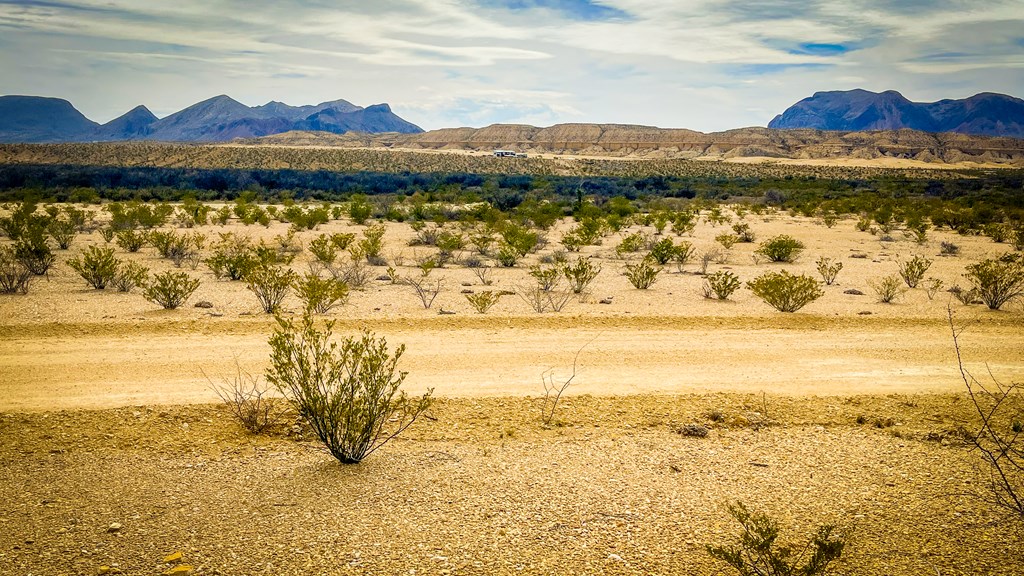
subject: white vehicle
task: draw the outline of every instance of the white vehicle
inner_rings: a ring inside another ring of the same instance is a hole
[[[494,150],[492,154],[496,157],[517,157],[524,158],[528,156],[524,153],[516,153],[515,151],[507,150]]]

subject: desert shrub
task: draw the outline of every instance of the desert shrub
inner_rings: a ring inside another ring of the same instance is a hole
[[[967,266],[967,271],[964,275],[976,292],[978,298],[993,310],[998,310],[1006,303],[1024,295],[1024,255],[1013,253],[1008,253],[997,259],[989,259]]]
[[[805,247],[803,243],[787,235],[778,235],[761,243],[755,253],[763,256],[772,262],[794,262],[799,256]]]
[[[274,266],[257,266],[248,271],[244,279],[247,287],[257,298],[264,311],[269,314],[276,312],[287,295],[296,276],[292,270],[286,268]]]
[[[432,390],[417,398],[409,398],[400,387],[407,373],[395,371],[405,347],[400,345],[392,356],[389,352],[386,341],[365,330],[359,338],[346,338],[339,342],[331,342],[333,323],[328,321],[321,330],[314,325],[312,315],[304,314],[299,324],[278,317],[278,326],[269,341],[271,348],[271,365],[267,371],[267,378],[293,405],[301,417],[305,419],[333,457],[343,464],[358,463],[402,432],[431,406]]]
[[[438,259],[443,266],[453,259],[457,253],[465,247],[465,238],[461,233],[449,230],[442,230],[438,235],[436,242],[436,246],[438,249]]]
[[[116,244],[126,251],[132,253],[137,252],[147,243],[149,235],[145,232],[128,228],[127,230],[121,230],[116,233]]]
[[[843,269],[843,262],[834,261],[830,258],[826,257],[819,257],[816,262],[817,270],[822,277],[826,285],[832,285],[837,277],[838,273]]]
[[[671,238],[663,238],[652,245],[647,258],[657,263],[660,267],[677,258],[678,248],[673,242]]]
[[[626,264],[624,273],[632,285],[637,289],[645,290],[650,288],[654,284],[661,269],[654,266],[645,259],[635,264]]]
[[[501,252],[509,251],[518,258],[522,258],[540,244],[541,239],[538,233],[530,230],[524,226],[508,223],[501,230],[502,241],[501,246]],[[499,260],[502,258],[499,254]]]
[[[195,291],[200,286],[200,280],[191,278],[186,272],[177,272],[168,271],[159,274],[155,274],[145,287],[143,296],[148,300],[160,305],[165,309],[174,309],[182,305]]]
[[[383,238],[387,229],[384,224],[378,224],[367,228],[363,232],[363,238],[358,244],[360,251],[366,259],[371,265],[376,265],[381,264],[383,247]]]
[[[690,242],[686,241],[680,241],[680,243],[676,245],[676,249],[674,257],[674,261],[676,265],[677,271],[681,273],[686,265],[694,255],[695,250]]]
[[[280,404],[279,399],[272,396],[272,385],[260,383],[260,378],[243,370],[236,358],[236,375],[230,379],[225,378],[221,384],[215,384],[207,377],[211,387],[230,411],[231,415],[251,433],[258,434],[272,426],[281,419],[285,412]]]
[[[715,237],[715,241],[719,243],[725,250],[729,250],[739,241],[739,237],[733,234],[721,234]]]
[[[99,233],[104,242],[108,244],[113,241],[116,235],[116,230],[111,226],[108,226],[99,228]]]
[[[361,225],[365,224],[372,215],[373,209],[372,205],[368,203],[365,195],[354,195],[351,200],[348,207],[348,216],[354,224]]]
[[[537,265],[531,267],[529,273],[537,282],[540,288],[545,291],[549,291],[556,287],[561,277],[561,273],[559,269],[555,267],[546,267]]]
[[[574,293],[568,290],[543,290],[537,285],[526,287],[518,287],[515,293],[537,313],[543,313],[549,311],[556,312],[560,312],[568,302]]]
[[[9,294],[19,293],[25,295],[28,291],[33,274],[16,256],[13,248],[6,246],[0,246],[0,293]]]
[[[109,283],[120,292],[130,292],[133,288],[144,285],[148,272],[148,268],[134,261],[129,261],[125,262],[120,262],[113,277]]]
[[[509,245],[501,242],[496,258],[496,259],[501,266],[506,267],[514,267],[522,256],[516,249]]]
[[[439,278],[434,281],[428,280],[424,275],[419,278],[406,278],[403,282],[411,287],[425,309],[430,309],[436,298],[444,287],[444,278]]]
[[[349,287],[344,281],[333,277],[323,278],[315,274],[306,274],[300,279],[294,280],[294,289],[296,294],[303,303],[304,309],[319,314],[325,314],[337,306],[342,305],[346,302],[349,294]]]
[[[931,260],[916,254],[914,257],[907,261],[899,261],[898,264],[899,273],[903,280],[909,288],[915,288],[922,279],[932,263]]]
[[[781,312],[794,312],[824,295],[819,282],[806,275],[793,275],[784,270],[780,272],[768,272],[747,283],[747,287],[758,297]]]
[[[114,256],[114,250],[110,248],[99,248],[95,246],[89,246],[86,251],[79,256],[68,260],[68,265],[78,273],[89,285],[98,290],[103,290],[114,278],[120,263]]]
[[[1024,223],[1018,222],[1010,235],[1010,242],[1016,251],[1024,251]]]
[[[672,232],[677,235],[692,234],[695,229],[697,222],[697,214],[690,210],[681,210],[673,214],[672,223]]]
[[[561,270],[564,277],[568,280],[570,287],[575,294],[580,294],[584,292],[591,282],[595,279],[602,269],[599,264],[595,265],[589,258],[582,257],[578,257],[575,263],[564,265]]]
[[[969,305],[980,302],[977,289],[973,288],[966,289],[956,284],[949,288],[948,292],[954,296],[962,305]]]
[[[59,218],[54,218],[49,223],[47,229],[50,235],[54,240],[60,250],[67,250],[77,234],[77,230],[75,224],[70,220]]]
[[[502,294],[500,292],[488,291],[478,292],[479,293],[465,294],[467,300],[478,314],[486,314],[499,300]]]
[[[698,260],[699,263],[698,268],[698,274],[703,275],[707,274],[708,267],[712,262],[721,261],[723,258],[724,251],[719,247],[712,247],[701,253],[701,254]]]
[[[940,255],[945,256],[957,256],[960,252],[960,246],[952,242],[942,241],[940,244]]]
[[[941,290],[945,283],[940,279],[932,277],[925,280],[925,285],[924,285],[928,299],[932,301],[940,289]]]
[[[493,281],[491,278],[492,269],[488,267],[481,266],[472,268],[473,273],[475,277],[479,280],[482,285],[488,286],[492,285]]]
[[[703,296],[708,299],[714,297],[720,300],[725,300],[740,287],[740,283],[739,279],[734,273],[727,271],[720,271],[715,273],[705,276],[702,287]]]
[[[747,223],[740,222],[732,226],[733,231],[736,237],[736,241],[740,243],[753,243],[756,238],[755,234]]]
[[[617,255],[621,257],[626,254],[638,252],[647,248],[650,243],[650,238],[646,235],[640,232],[636,232],[623,238],[619,245],[615,249]],[[670,246],[672,243],[671,239],[667,239]]]
[[[220,240],[212,246],[212,252],[205,262],[217,279],[225,277],[233,281],[242,280],[252,270],[261,266],[270,266],[278,263],[278,256],[276,251],[266,246],[253,246],[249,238],[229,233],[220,234]]]
[[[23,230],[15,240],[14,247],[16,258],[35,275],[45,275],[57,258],[47,243],[47,234],[44,226],[30,225]]]
[[[713,557],[723,561],[733,568],[742,576],[811,576],[827,574],[829,565],[840,558],[846,546],[846,537],[838,532],[833,525],[821,525],[807,544],[799,546],[777,545],[780,534],[779,523],[764,513],[751,512],[742,502],[728,505],[728,512],[742,527],[737,544],[722,546],[707,545],[706,550]]]
[[[903,286],[903,283],[897,275],[889,275],[877,280],[870,280],[868,283],[875,292],[879,302],[884,303],[892,303],[908,290]]]

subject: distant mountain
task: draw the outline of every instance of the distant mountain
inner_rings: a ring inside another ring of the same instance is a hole
[[[1001,94],[983,93],[961,100],[943,100],[931,103],[915,103],[892,90],[879,93],[858,89],[849,91],[818,92],[792,106],[769,122],[768,128],[782,129],[813,128],[811,129],[850,131],[911,129],[929,132],[952,132],[966,134],[1024,138],[1024,100]]]
[[[362,108],[344,100],[337,100],[312,106],[293,106],[273,101],[261,106],[249,107],[225,95],[221,95],[195,104],[159,120],[144,106],[139,106],[122,116],[103,125],[90,121],[65,100],[30,96],[0,96],[0,143],[32,143],[135,140],[218,142],[241,138],[260,137],[295,130],[320,130],[340,134],[350,131],[419,133],[421,129],[394,114],[386,103]]]
[[[62,99],[28,96],[10,95],[0,97],[0,142],[40,142],[40,143],[84,140],[100,126],[96,123],[91,121],[74,108],[68,101]]]

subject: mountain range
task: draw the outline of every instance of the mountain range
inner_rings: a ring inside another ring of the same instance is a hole
[[[965,99],[955,100],[949,99],[928,103],[912,102],[898,92],[892,90],[879,93],[859,90],[820,92],[798,102],[776,117],[768,124],[768,128],[783,129],[809,128],[822,130],[855,131],[910,129],[933,133],[948,132],[965,134],[1024,138],[1024,100],[997,93],[980,93]]]
[[[225,95],[217,96],[195,104],[164,118],[158,118],[144,106],[139,106],[106,124],[99,124],[87,118],[65,99],[10,95],[0,97],[0,142],[40,143],[139,140],[213,142],[264,136],[295,130],[314,130],[340,134],[350,131],[374,133],[387,132],[413,133],[422,132],[420,128],[395,115],[387,104],[360,107],[344,100],[326,102],[313,106],[292,106],[273,101],[261,106],[249,107]]]

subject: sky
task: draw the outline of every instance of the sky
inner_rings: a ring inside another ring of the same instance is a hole
[[[178,0],[168,1],[74,0],[0,1],[0,93],[64,97],[92,120],[106,122],[143,103],[160,118],[201,100],[224,93],[252,107],[273,100],[299,106],[342,98],[362,107],[387,101],[398,115],[426,129],[511,123],[545,126],[565,122],[638,124],[709,131],[764,125],[790,105],[820,90],[897,90],[913,101],[932,101],[994,91],[1024,98],[1024,0],[475,0],[318,0],[310,1]]]

